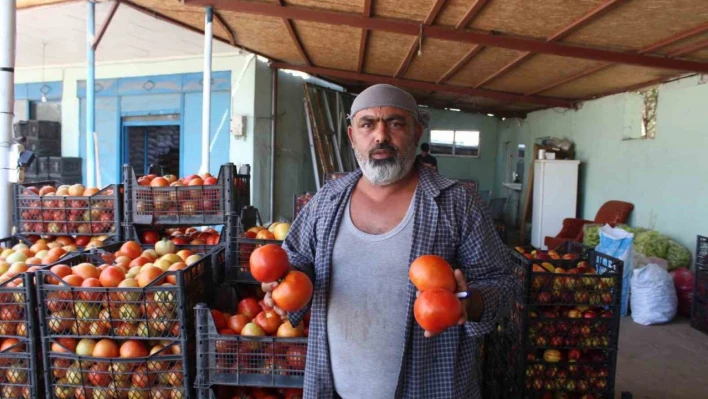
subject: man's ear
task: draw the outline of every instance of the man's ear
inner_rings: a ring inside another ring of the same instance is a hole
[[[352,125],[348,126],[347,134],[349,138],[351,144],[352,144],[353,146],[354,142],[352,134]]]

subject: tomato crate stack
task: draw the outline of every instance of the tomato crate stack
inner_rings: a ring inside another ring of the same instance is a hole
[[[2,270],[0,277],[0,398],[18,398],[27,399],[40,397],[44,391],[41,373],[41,351],[39,347],[39,333],[36,308],[36,293],[34,285],[34,273],[25,271],[20,273],[22,265],[6,262],[5,251],[22,242],[18,237],[8,237],[0,240],[1,248],[0,263]]]
[[[623,262],[619,260],[586,248],[567,246],[558,250],[577,250],[564,258],[556,251],[548,251],[540,260],[537,253],[529,257],[526,248],[509,249],[514,279],[512,306],[507,316],[498,323],[497,330],[490,333],[485,342],[485,397],[506,398],[537,398],[560,397],[591,399],[614,399],[614,384],[618,340]]]
[[[708,237],[701,236],[697,236],[695,280],[692,309],[691,322],[692,327],[707,334],[708,334]]]
[[[13,211],[13,221],[19,235],[36,235],[63,236],[67,235],[80,236],[112,236],[118,240],[121,236],[122,207],[123,203],[122,186],[115,184],[106,186],[102,189],[92,188],[85,188],[80,185],[67,186],[41,185],[38,189],[36,184],[27,185],[18,184],[14,186]]]
[[[167,261],[179,255],[173,253],[165,254],[151,266],[146,264],[131,266],[127,275],[120,258],[138,259],[148,251],[134,242],[120,243],[119,252],[111,253],[107,247],[76,255],[48,269],[36,272],[38,311],[43,351],[45,385],[48,398],[80,398],[109,399],[130,397],[141,398],[194,398],[193,385],[196,366],[194,308],[197,303],[211,300],[212,268],[223,267],[224,249],[220,246],[210,253],[198,255],[191,259],[175,259],[173,263],[181,266],[164,270],[158,266],[161,259]]]
[[[198,342],[199,360],[197,386],[207,389],[214,385],[226,385],[268,387],[301,387],[303,383],[307,342],[306,338],[254,337],[232,334],[224,334],[224,329],[219,329],[214,320],[211,310],[207,306],[197,306]]]
[[[125,165],[123,169],[124,184],[126,189],[125,202],[125,218],[127,224],[160,225],[218,225],[226,223],[229,215],[236,214],[245,206],[250,205],[250,165],[244,165],[239,172],[234,164],[229,163],[221,166],[217,178],[210,177],[203,179],[195,174],[180,180],[171,175],[149,179],[138,177],[131,166]]]

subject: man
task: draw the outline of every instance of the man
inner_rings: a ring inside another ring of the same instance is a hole
[[[511,276],[506,267],[505,251],[478,196],[427,168],[415,164],[415,150],[422,134],[425,117],[410,94],[391,85],[375,85],[363,91],[352,104],[348,134],[360,167],[359,171],[325,185],[298,216],[283,246],[293,267],[310,275],[314,283],[313,299],[308,309],[288,315],[292,324],[297,325],[307,310],[311,311],[304,394],[307,399],[474,398],[481,398],[476,370],[478,338],[491,331],[506,307],[510,294]],[[437,336],[423,330],[414,320],[412,309],[417,293],[408,278],[408,269],[413,260],[424,254],[439,254],[458,268],[455,272],[459,291],[469,291],[469,299],[463,301],[465,311],[458,324]],[[274,289],[274,283],[262,285],[266,293]],[[265,301],[272,306],[272,299],[268,293]]]
[[[438,170],[437,163],[437,159],[429,153],[430,147],[428,143],[424,143],[420,145],[421,153],[416,157],[417,161],[428,167],[432,168],[437,171]]]

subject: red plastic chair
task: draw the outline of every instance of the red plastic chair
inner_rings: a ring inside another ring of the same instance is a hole
[[[544,244],[549,248],[557,248],[567,241],[583,242],[583,226],[587,224],[608,224],[612,226],[619,224],[626,223],[630,214],[634,208],[633,204],[626,202],[613,200],[607,202],[599,209],[594,220],[588,220],[572,218],[567,218],[563,221],[563,225],[562,229],[558,235],[554,237],[545,237]]]

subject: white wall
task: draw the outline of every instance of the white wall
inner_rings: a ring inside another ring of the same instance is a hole
[[[708,209],[705,202],[708,197],[708,158],[706,154],[708,145],[708,84],[701,84],[697,76],[662,85],[659,90],[656,139],[624,140],[628,137],[639,137],[641,133],[642,98],[637,93],[624,93],[584,103],[579,111],[549,110],[531,113],[525,120],[507,120],[499,124],[499,146],[508,141],[527,144],[526,165],[530,164],[532,155],[530,150],[536,138],[548,136],[567,138],[575,143],[576,156],[581,162],[579,216],[592,220],[602,204],[609,200],[621,200],[633,203],[635,207],[630,221],[631,225],[656,229],[695,251],[696,234],[708,235]],[[496,185],[502,184],[497,172]],[[498,164],[497,170],[503,170],[503,165]]]

